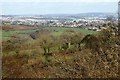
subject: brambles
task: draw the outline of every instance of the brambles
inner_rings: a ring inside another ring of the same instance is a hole
[[[59,36],[56,37],[49,32],[46,31],[38,32],[37,37],[34,39],[29,39],[27,36],[27,39],[23,37],[13,36],[10,40],[6,41],[3,42],[3,78],[7,77],[16,78],[14,77],[21,78],[45,78],[43,77],[50,78],[99,78],[103,78],[118,77],[118,60],[119,62],[118,56],[120,52],[120,46],[119,41],[120,39],[118,35],[115,35],[116,31],[111,28],[94,35],[88,35],[84,36],[80,33],[72,30],[68,30],[63,33]]]

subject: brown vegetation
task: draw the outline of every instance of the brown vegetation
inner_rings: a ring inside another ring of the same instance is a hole
[[[105,30],[96,35],[90,35],[84,36],[80,33],[69,30],[65,32],[60,37],[56,37],[49,34],[51,33],[41,32],[39,38],[32,40],[27,40],[19,37],[13,38],[11,40],[3,42],[3,78],[7,77],[16,78],[110,78],[115,77],[116,79],[119,75],[118,74],[118,64],[119,58],[118,60],[118,55],[120,52],[120,38],[112,28]]]

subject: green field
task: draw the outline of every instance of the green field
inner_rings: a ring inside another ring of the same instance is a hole
[[[75,31],[80,32],[85,35],[90,34],[95,34],[96,32],[97,31],[87,30],[80,28],[71,28],[57,27],[45,27],[43,28],[38,28],[26,30],[16,30],[4,31],[0,30],[0,36],[3,40],[7,40],[8,39],[13,35],[25,34],[28,33],[33,32],[39,30],[47,30],[51,32],[52,32],[53,35],[57,36],[62,34],[65,30],[69,30],[70,29]]]

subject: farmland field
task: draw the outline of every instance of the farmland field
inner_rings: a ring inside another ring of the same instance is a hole
[[[46,30],[52,32],[51,34],[56,35],[54,36],[58,36],[62,34],[65,30],[69,30],[70,29],[75,31],[80,32],[84,35],[91,34],[95,34],[96,32],[97,31],[87,30],[80,28],[70,28],[56,27],[42,27],[44,28],[40,28],[28,29],[29,30],[25,29],[21,30],[17,29],[19,30],[15,30],[3,31],[5,30],[1,31],[0,29],[0,38],[1,36],[3,40],[7,40],[8,39],[12,36],[15,35],[24,34],[37,31],[40,30]]]

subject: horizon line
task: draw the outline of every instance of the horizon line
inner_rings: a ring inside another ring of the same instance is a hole
[[[84,12],[80,13],[55,13],[43,14],[0,14],[1,15],[72,15],[85,14],[96,14],[94,13],[99,14],[97,13],[102,14],[117,14],[117,12]]]

